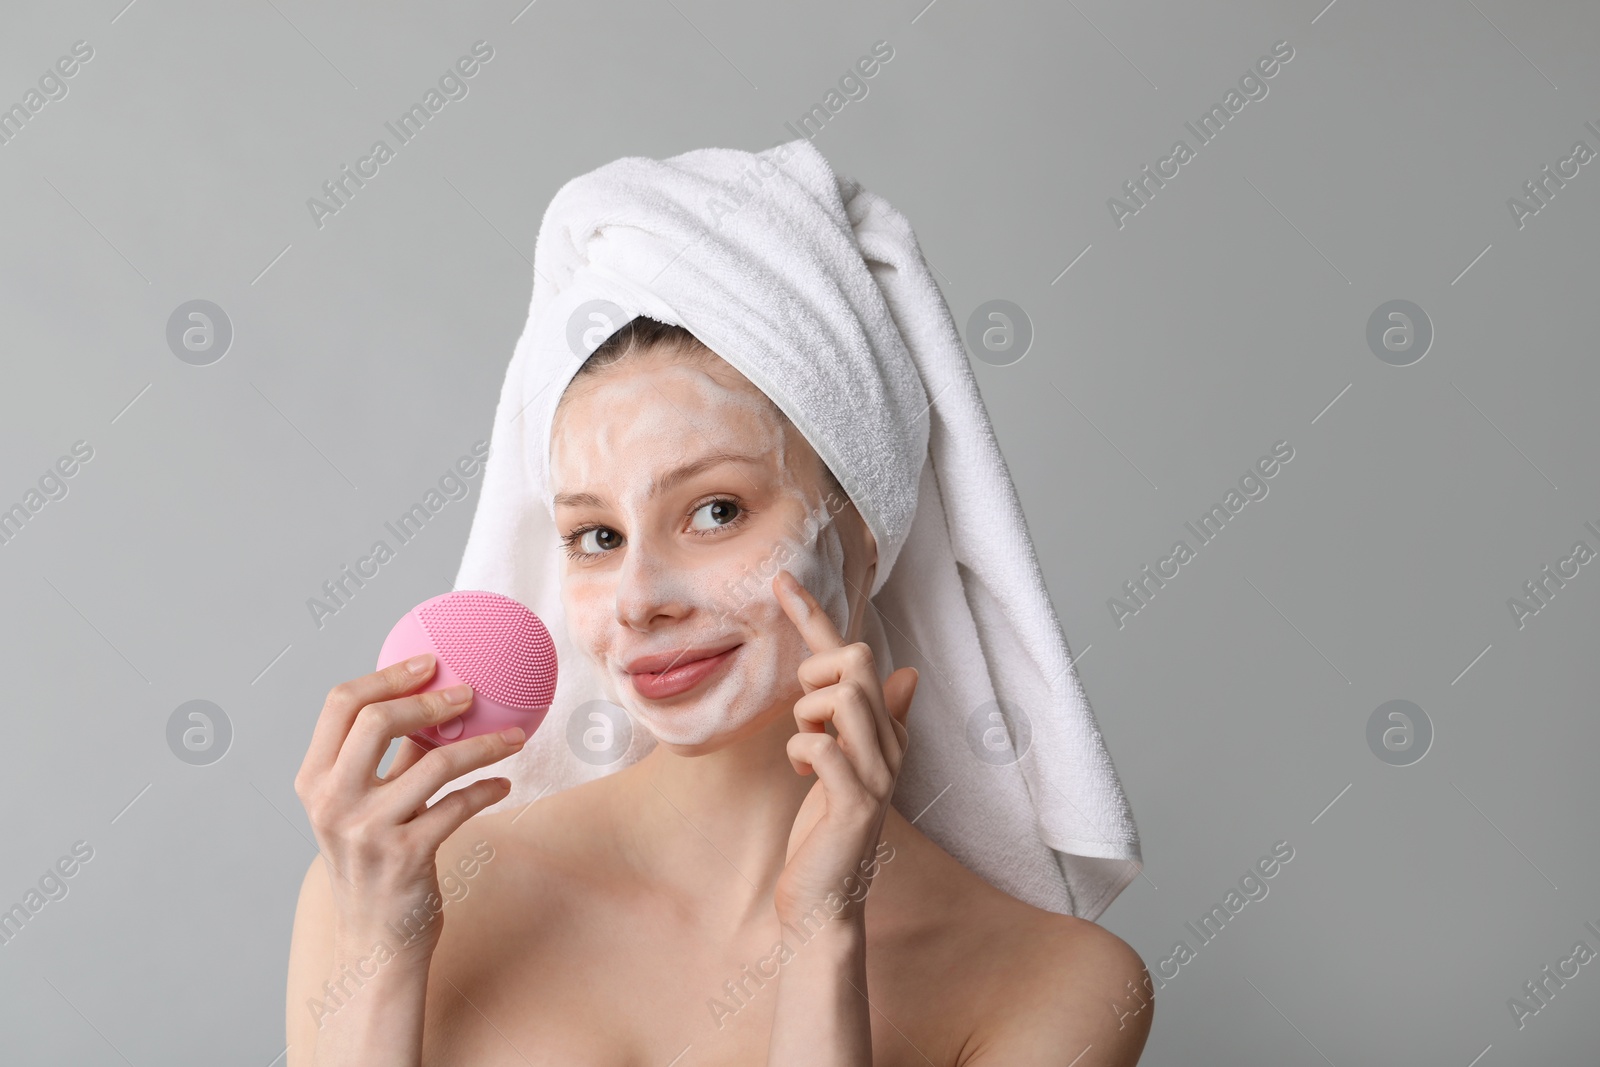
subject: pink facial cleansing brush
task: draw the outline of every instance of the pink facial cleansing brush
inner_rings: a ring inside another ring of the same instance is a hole
[[[554,643],[541,620],[515,599],[487,591],[455,591],[431,598],[407,612],[391,630],[378,656],[378,670],[424,652],[437,656],[436,675],[419,692],[434,691],[462,683],[472,686],[474,696],[466,711],[455,718],[407,735],[426,750],[451,742],[518,725],[530,738],[547,714],[556,688],[557,664]]]

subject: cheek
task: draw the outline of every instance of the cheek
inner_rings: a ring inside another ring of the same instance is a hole
[[[577,646],[592,656],[602,654],[610,637],[610,628],[615,619],[615,599],[613,590],[608,582],[584,575],[569,575],[563,579],[561,596],[563,612],[570,637]]]
[[[818,602],[842,636],[847,633],[849,606],[844,577],[845,562],[843,544],[832,516],[828,515],[808,541],[794,543],[794,559],[786,566]]]
[[[748,564],[744,595],[728,611],[761,649],[758,657],[749,661],[752,669],[759,667],[759,677],[745,679],[746,692],[753,697],[763,693],[768,698],[779,690],[797,685],[796,672],[811,651],[804,638],[772,590],[772,579],[779,568],[788,570],[817,599],[841,635],[848,630],[848,601],[845,594],[843,546],[831,519],[806,540],[791,537],[769,547],[756,564]]]
[[[759,623],[770,620],[772,611],[778,609],[769,586],[783,558],[779,546],[770,541],[762,542],[750,541],[736,549],[721,553],[695,575],[695,586],[702,609],[725,622],[757,629]]]
[[[815,532],[797,522],[796,534],[754,543],[740,551],[723,554],[694,576],[697,603],[708,612],[755,635],[775,635],[782,642],[805,648],[803,639],[771,587],[778,570],[788,570],[816,597],[842,634],[846,628],[848,605],[844,593],[842,544],[831,521]]]

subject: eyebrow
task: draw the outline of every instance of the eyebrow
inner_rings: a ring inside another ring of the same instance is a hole
[[[755,455],[717,453],[707,455],[674,468],[657,479],[653,479],[647,493],[647,499],[653,499],[706,470],[727,463],[763,465],[763,458]],[[584,507],[603,508],[607,504],[602,498],[591,492],[563,492],[555,495],[553,502],[555,507]]]

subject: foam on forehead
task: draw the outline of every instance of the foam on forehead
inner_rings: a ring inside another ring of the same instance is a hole
[[[618,328],[579,365],[559,397],[551,424],[553,437],[560,417],[574,393],[602,386],[602,379],[645,358],[700,369],[717,384],[732,383],[720,394],[726,399],[751,402],[765,416],[751,421],[762,429],[762,441],[755,447],[778,451],[780,470],[792,474],[785,444],[787,433],[810,445],[780,406],[738,369],[697,338],[689,329],[640,315]],[[822,479],[824,491],[847,497],[839,479],[814,447],[809,447]],[[633,410],[618,396],[618,407]]]
[[[665,368],[638,368],[646,373],[611,370],[592,384],[581,407],[565,406],[552,428],[552,475],[564,475],[563,482],[584,483],[591,460],[606,464],[613,478],[627,480],[611,488],[621,497],[642,494],[654,475],[672,464],[706,452],[774,456],[780,479],[794,481],[787,453],[785,425],[759,394],[697,367],[673,366]],[[564,449],[575,438],[582,442],[582,451]]]

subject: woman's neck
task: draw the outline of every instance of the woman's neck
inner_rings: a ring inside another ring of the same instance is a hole
[[[798,776],[787,756],[786,743],[798,731],[794,717],[785,707],[751,735],[705,754],[683,756],[662,744],[618,775],[626,807],[621,823],[629,828],[629,854],[643,876],[677,897],[710,928],[727,935],[770,922],[774,887],[786,861],[788,838],[802,803],[818,779]]]

